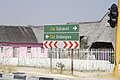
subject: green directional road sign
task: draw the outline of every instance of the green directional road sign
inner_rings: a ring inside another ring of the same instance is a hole
[[[73,25],[45,25],[44,28],[44,32],[79,32],[79,25],[77,24]]]
[[[70,48],[71,49],[75,48],[75,49],[79,48],[79,24],[67,24],[63,25],[45,25],[44,28],[44,43],[43,44],[44,48]]]
[[[57,41],[62,40],[73,40],[71,41],[75,40],[79,40],[79,33],[44,33],[44,40],[59,40]]]

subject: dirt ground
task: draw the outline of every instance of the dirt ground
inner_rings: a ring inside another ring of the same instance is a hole
[[[59,70],[52,70],[52,74],[50,71],[50,69],[46,69],[42,68],[41,69],[39,68],[35,68],[21,67],[16,67],[16,71],[20,72],[24,72],[29,75],[34,76],[41,76],[50,77],[62,79],[68,80],[66,79],[71,80],[120,80],[120,76],[114,77],[116,76],[113,76],[112,72],[108,72],[96,71],[91,71],[89,72],[87,71],[84,72],[74,71],[72,76],[70,71],[68,71],[64,70],[61,75]]]
[[[60,70],[57,70],[53,69],[51,74],[50,69],[40,68],[27,67],[23,67],[9,66],[2,66],[1,68],[0,66],[0,71],[5,72],[11,73],[14,72],[25,72],[27,75],[35,77],[41,77],[39,76],[45,77],[49,77],[65,80],[120,80],[120,76],[114,77],[116,76],[113,76],[112,72],[95,71],[83,71],[85,72],[75,71],[74,70],[73,75],[71,75],[71,72],[66,70],[63,71],[61,75],[60,72]]]

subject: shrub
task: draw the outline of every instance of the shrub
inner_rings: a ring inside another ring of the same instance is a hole
[[[56,65],[60,70],[60,74],[62,74],[63,69],[65,66],[63,63],[59,62],[58,61]]]

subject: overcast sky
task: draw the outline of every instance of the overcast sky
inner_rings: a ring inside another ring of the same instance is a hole
[[[0,0],[0,25],[37,25],[54,24],[64,24],[68,22],[78,22],[97,21],[101,19],[107,12],[109,7],[110,7],[112,3],[116,3],[116,5],[118,1],[116,0]]]

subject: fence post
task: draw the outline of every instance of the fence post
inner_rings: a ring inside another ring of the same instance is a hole
[[[73,76],[73,53],[74,49],[70,49],[72,50],[71,55],[71,73]]]

